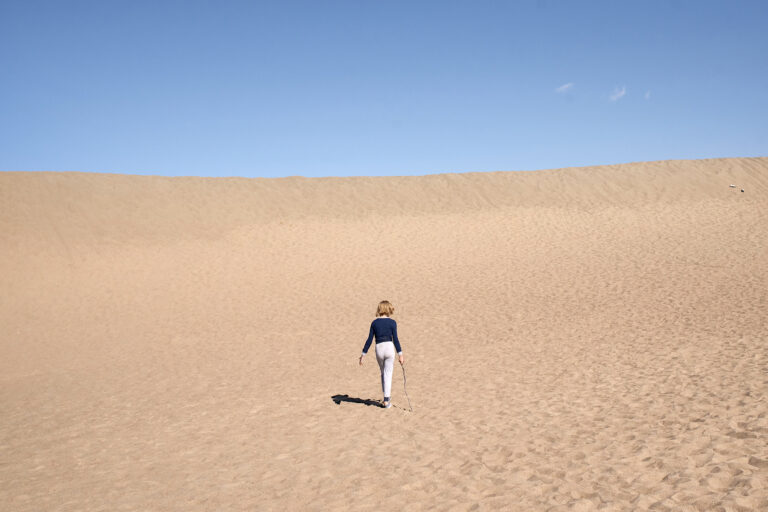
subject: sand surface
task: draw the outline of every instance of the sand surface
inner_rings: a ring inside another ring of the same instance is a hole
[[[573,511],[601,510],[768,511],[768,158],[657,162],[548,171],[451,174],[414,177],[283,179],[168,178],[77,173],[0,173],[0,511],[454,510]],[[378,367],[371,352],[361,368],[356,362],[379,300],[392,300],[405,354],[410,413],[399,365],[395,366],[392,409],[371,405],[381,397]]]

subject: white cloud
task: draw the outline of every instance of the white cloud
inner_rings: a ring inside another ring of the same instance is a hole
[[[651,91],[649,90],[645,92],[644,98],[647,100],[649,100],[651,96]]]
[[[573,83],[566,83],[557,88],[556,88],[555,92],[559,93],[563,93],[568,91],[572,89],[573,88],[575,84]]]
[[[610,101],[614,102],[622,98],[626,93],[626,86],[624,86],[620,89],[617,87],[615,88],[613,93],[610,97]]]

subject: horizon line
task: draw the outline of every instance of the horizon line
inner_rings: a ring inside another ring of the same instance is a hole
[[[606,167],[650,163],[717,160],[756,159],[768,158],[768,154],[764,155],[727,157],[681,158],[654,160],[643,160],[602,164],[597,164],[531,169],[464,171],[439,171],[414,174],[336,175],[309,176],[298,174],[294,174],[282,176],[256,176],[234,175],[173,175],[144,172],[98,171],[50,170],[0,170],[3,173],[38,173],[61,174],[95,174],[125,176],[133,176],[171,178],[253,179],[279,179],[298,178],[310,180],[317,179],[371,178],[390,178],[419,177],[441,175],[527,172],[555,171],[569,169],[580,169],[594,167]]]

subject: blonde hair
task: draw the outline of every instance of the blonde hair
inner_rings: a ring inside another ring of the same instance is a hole
[[[384,300],[379,303],[377,309],[376,316],[378,317],[384,315],[390,316],[394,313],[395,307],[388,301]]]

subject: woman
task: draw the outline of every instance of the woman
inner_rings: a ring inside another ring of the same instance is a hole
[[[404,359],[397,334],[397,323],[389,317],[394,313],[394,308],[389,301],[381,301],[378,306],[375,320],[371,324],[369,334],[362,351],[359,361],[359,365],[363,365],[363,359],[367,352],[374,337],[376,344],[375,351],[377,360],[380,367],[382,387],[384,397],[383,406],[387,408],[391,407],[391,386],[395,349],[398,353],[400,365],[404,364]]]

